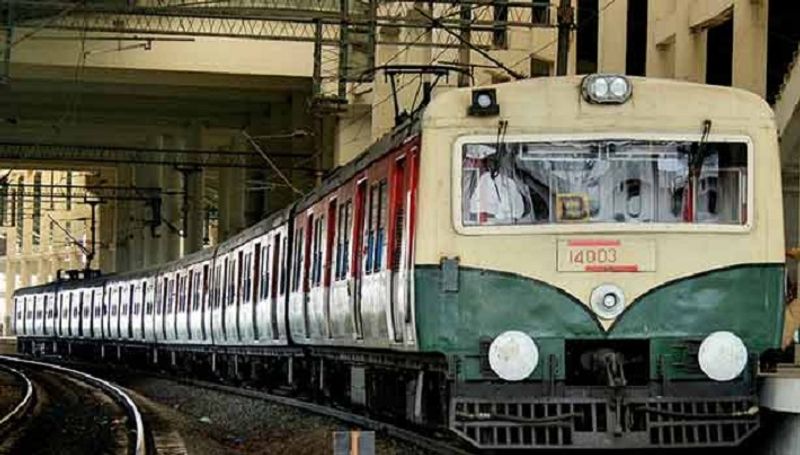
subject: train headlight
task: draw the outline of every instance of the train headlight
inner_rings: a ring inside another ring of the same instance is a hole
[[[698,355],[698,359],[701,370],[710,378],[716,381],[729,381],[740,375],[747,364],[748,354],[746,347],[740,338],[731,332],[725,331],[717,331],[707,336],[701,344]]]
[[[499,115],[500,107],[497,101],[497,94],[495,88],[483,88],[481,89],[476,89],[472,91],[472,102],[468,109],[468,115],[473,116],[492,116]]]
[[[490,346],[488,356],[490,366],[495,373],[501,378],[508,381],[519,381],[529,377],[538,364],[539,354],[537,346],[531,337],[521,331],[506,331],[494,339]]]
[[[584,77],[582,84],[582,88],[583,96],[588,102],[602,104],[620,104],[626,102],[630,97],[632,93],[632,87],[630,81],[623,76],[617,75],[607,75],[597,74]]]
[[[621,289],[615,285],[609,284],[604,284],[595,288],[592,292],[590,298],[591,307],[600,318],[609,320],[615,318],[621,314],[625,307],[625,298]]]

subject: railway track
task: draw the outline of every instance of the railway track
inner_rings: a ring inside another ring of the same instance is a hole
[[[447,455],[465,455],[473,452],[446,440],[424,435],[392,423],[376,419],[342,409],[320,404],[289,396],[275,394],[245,387],[228,385],[215,382],[179,377],[167,374],[116,365],[113,369],[103,365],[59,359],[58,363],[88,370],[100,375],[130,374],[170,381],[184,385],[250,399],[266,401],[294,408],[314,414],[331,418],[367,430],[376,431],[420,449],[424,453]]]
[[[64,366],[14,357],[0,356],[0,367],[7,371],[14,371],[24,378],[27,389],[24,399],[0,423],[1,428],[6,422],[16,421],[15,428],[10,428],[0,448],[0,452],[6,450],[12,453],[87,453],[120,453],[135,455],[148,455],[144,422],[138,407],[125,391],[105,380]]]
[[[0,416],[0,436],[6,434],[25,413],[34,401],[35,397],[33,384],[25,373],[13,368],[0,363],[0,370],[8,376],[15,379],[24,386],[24,390],[18,394],[22,397],[14,401],[16,397],[13,392],[6,392],[1,398],[12,401],[1,403],[4,405],[1,411],[9,410]],[[16,387],[13,385],[8,385],[8,387]]]

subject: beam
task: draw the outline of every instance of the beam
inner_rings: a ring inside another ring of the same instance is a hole
[[[208,168],[243,168],[264,167],[263,158],[258,154],[251,152],[225,152],[205,150],[166,150],[135,147],[84,145],[48,144],[13,142],[0,142],[0,161],[47,162],[68,162],[71,166],[76,163],[137,164],[144,164],[203,167]],[[312,157],[312,153],[270,153],[271,158],[302,159]]]

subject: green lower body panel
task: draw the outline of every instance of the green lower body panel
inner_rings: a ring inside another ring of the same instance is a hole
[[[647,340],[651,381],[666,377],[671,380],[705,379],[693,359],[700,341],[712,331],[727,330],[739,335],[753,356],[779,346],[783,320],[784,264],[750,264],[709,271],[663,284],[634,300],[606,333],[595,315],[582,303],[562,290],[537,280],[508,273],[459,267],[455,278],[450,270],[446,275],[439,266],[417,266],[415,272],[415,296],[417,331],[420,351],[440,352],[448,356],[456,367],[459,381],[487,379],[494,376],[485,369],[484,349],[494,337],[507,330],[518,330],[529,334],[537,343],[541,359],[530,380],[564,379],[566,375],[566,344],[572,340]]]

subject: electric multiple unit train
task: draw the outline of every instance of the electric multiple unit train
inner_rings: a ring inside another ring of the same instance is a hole
[[[314,391],[316,399],[361,406],[424,426],[445,428],[479,449],[579,447],[611,448],[694,447],[740,444],[760,426],[755,381],[760,354],[779,345],[783,318],[784,252],[779,153],[772,111],[762,99],[746,91],[674,81],[606,75],[544,78],[445,92],[346,166],[335,169],[320,186],[299,201],[219,245],[151,270],[61,281],[16,291],[14,323],[20,349],[136,361],[196,373],[204,371],[254,381],[267,387],[286,383]]]

